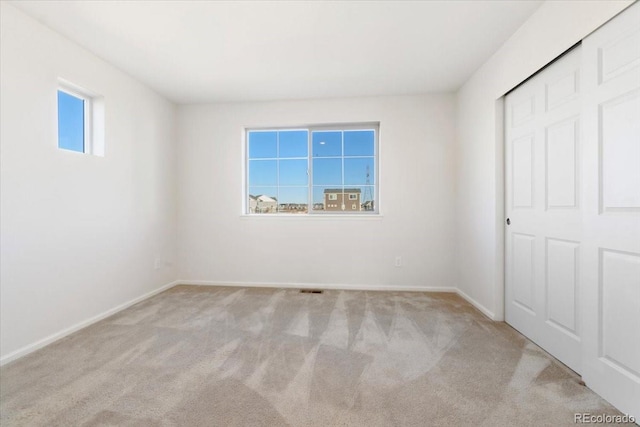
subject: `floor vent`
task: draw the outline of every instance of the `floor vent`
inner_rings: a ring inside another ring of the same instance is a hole
[[[300,293],[306,293],[317,294],[321,294],[325,291],[317,289],[300,289]]]

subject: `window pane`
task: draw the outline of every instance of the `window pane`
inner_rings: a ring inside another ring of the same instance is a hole
[[[279,160],[279,185],[283,186],[292,185],[308,185],[308,177],[307,170],[308,164],[307,160]]]
[[[342,156],[342,132],[338,131],[318,131],[312,133],[313,157],[325,157]]]
[[[278,136],[279,138],[279,158],[292,157],[307,157],[308,153],[308,131],[303,131],[295,130],[293,131],[280,131]]]
[[[66,93],[62,91],[58,91],[58,144],[59,148],[80,152],[84,152],[84,100]]]
[[[344,131],[344,156],[374,156],[374,144],[375,134],[373,130],[360,130],[356,131]]]
[[[342,186],[342,158],[337,158],[335,159],[313,159],[313,185],[335,185]]]
[[[277,186],[277,160],[249,160],[249,187],[258,186]]]
[[[276,213],[278,204],[277,201],[277,187],[249,187],[248,207],[249,213]]]
[[[344,185],[358,185],[375,184],[375,178],[374,174],[375,168],[374,158],[373,157],[363,158],[344,158]]]
[[[249,158],[277,158],[277,131],[251,131],[248,133],[249,153]]]
[[[312,209],[316,211],[338,211],[342,212],[342,200],[343,198],[341,186],[328,187],[322,186],[313,186],[313,200]]]
[[[308,210],[308,187],[279,187],[279,212],[290,213],[306,213]]]

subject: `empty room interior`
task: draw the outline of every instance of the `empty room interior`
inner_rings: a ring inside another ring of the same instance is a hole
[[[299,1],[1,1],[0,6],[0,425],[7,426],[390,426],[635,425],[640,419],[640,4],[625,0]]]

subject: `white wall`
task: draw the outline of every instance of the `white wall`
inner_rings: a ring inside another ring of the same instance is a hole
[[[0,7],[1,157],[1,211],[0,342],[2,362],[6,362],[117,306],[155,290],[176,279],[175,267],[163,265],[158,271],[153,268],[155,257],[175,264],[175,201],[175,106],[113,67],[3,2]],[[59,76],[104,96],[106,107],[106,157],[97,157],[57,149],[56,87]]]
[[[0,360],[4,363],[110,310],[162,287],[177,278],[193,282],[439,289],[456,287],[498,320],[503,315],[501,139],[496,101],[507,91],[624,8],[630,1],[546,2],[504,46],[454,96],[438,95],[184,106],[176,110],[173,105],[113,67],[2,2],[0,30],[1,148]],[[381,218],[294,217],[242,217],[242,131],[245,126],[279,126],[347,122],[381,121]],[[103,95],[106,103],[106,156],[101,158],[56,149],[56,81],[60,77]],[[395,255],[403,256],[403,267],[393,267]],[[156,257],[164,262],[159,270],[153,269]]]
[[[212,283],[258,283],[282,285],[308,284],[346,287],[433,288],[454,287],[453,244],[453,175],[452,156],[455,112],[453,95],[426,96],[383,97],[279,102],[181,106],[178,113],[179,151],[179,222],[181,279]],[[273,217],[242,217],[243,127],[274,126],[380,121],[380,166],[381,218]],[[399,268],[393,267],[396,254],[402,256],[404,265]]]
[[[457,93],[456,184],[456,234],[457,285],[460,290],[482,306],[498,320],[503,319],[503,222],[504,218],[503,201],[503,166],[500,106],[497,102],[505,93],[593,31],[631,3],[631,1],[550,1],[544,3],[532,16],[467,82]]]

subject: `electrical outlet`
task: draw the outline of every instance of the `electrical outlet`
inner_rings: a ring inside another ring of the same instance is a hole
[[[161,268],[162,264],[162,263],[161,259],[157,258],[156,257],[154,264],[154,268],[155,270],[159,270]]]
[[[395,259],[395,267],[401,267],[402,265],[402,260],[401,256],[396,256]]]

